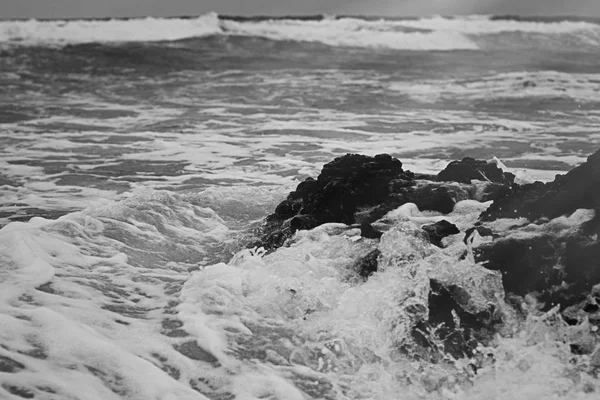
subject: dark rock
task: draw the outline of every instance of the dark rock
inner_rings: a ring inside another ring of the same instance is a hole
[[[513,239],[501,239],[483,244],[474,250],[475,259],[483,263],[486,268],[501,271],[505,290],[520,295],[536,292],[540,300],[546,302],[546,308],[559,303],[563,310],[584,300],[592,287],[600,282],[600,150],[589,157],[586,162],[563,175],[548,183],[537,182],[521,186],[515,185],[503,196],[495,201],[479,218],[484,222],[491,221],[501,218],[523,218],[539,224],[564,215],[568,215],[579,209],[595,209],[595,217],[574,231],[564,233],[556,232],[540,233],[533,237],[532,230],[517,240],[518,235],[511,235]],[[525,226],[510,228],[516,231],[529,229]]]
[[[573,286],[570,289],[571,292],[584,292],[589,291],[592,287],[600,282],[600,242],[597,237],[594,241],[588,237],[574,236],[567,241],[564,258],[565,272],[566,276],[565,281]]]
[[[407,194],[407,199],[418,206],[420,210],[426,210],[437,211],[446,214],[452,212],[457,200],[452,190],[447,187],[442,186],[426,185],[417,188]]]
[[[442,244],[442,239],[448,236],[460,233],[460,231],[457,226],[453,224],[446,220],[442,220],[433,224],[427,225],[422,226],[422,228],[427,234],[431,243],[439,247],[443,247]]]
[[[586,162],[570,171],[565,176],[557,175],[554,181],[545,184],[540,182],[521,186],[516,186],[510,190],[502,197],[496,200],[479,218],[483,221],[491,221],[501,218],[513,218],[524,217],[532,221],[545,217],[552,219],[562,215],[569,214],[580,208],[600,210],[600,150],[588,157]]]
[[[481,236],[484,237],[488,236],[494,238],[500,237],[498,235],[493,233],[491,229],[484,226],[478,225],[480,226],[475,226],[470,228],[466,230],[465,235],[463,241],[466,245],[472,241],[473,233],[476,232]]]
[[[269,251],[281,246],[298,230],[311,229],[324,223],[339,222],[347,224],[360,223],[370,224],[383,216],[388,212],[408,202],[416,204],[419,209],[450,213],[457,201],[473,197],[459,185],[448,185],[436,182],[418,181],[414,179],[414,174],[403,170],[401,161],[384,154],[373,157],[354,154],[348,154],[325,165],[317,180],[310,178],[299,184],[266,220],[259,232],[260,240],[252,245],[265,247]],[[363,235],[377,235],[364,226]]]
[[[358,260],[353,269],[358,273],[358,275],[365,279],[367,278],[378,270],[378,258],[381,254],[381,250],[375,249],[363,257]]]
[[[460,187],[445,187],[437,183],[425,182],[410,182],[410,186],[403,181],[393,180],[390,185],[390,194],[382,203],[375,207],[362,211],[356,215],[358,220],[372,222],[379,219],[389,212],[407,203],[415,203],[420,210],[436,211],[446,214],[452,211],[456,202],[470,197],[467,192]]]
[[[513,184],[515,176],[513,174],[503,172],[495,163],[491,163],[481,160],[476,160],[470,157],[466,157],[459,161],[454,161],[448,164],[448,166],[437,175],[437,181],[450,181],[462,183],[469,183],[473,180],[489,181],[509,185]]]
[[[374,207],[383,203],[390,192],[390,182],[395,179],[404,181],[409,187],[413,181],[413,175],[402,170],[402,162],[385,154],[372,157],[355,154],[348,154],[325,165],[317,179],[307,178],[277,207],[274,213],[267,217],[260,244],[269,251],[282,245],[297,229],[311,229],[324,223],[335,222],[350,224],[356,222],[355,213],[361,209],[367,207]]]
[[[485,187],[483,191],[477,200],[483,202],[490,201],[494,201],[505,196],[509,192],[511,188],[514,184],[510,185],[497,183],[493,182],[489,182]]]
[[[488,269],[501,271],[505,290],[518,295],[524,295],[534,291],[543,292],[561,283],[562,275],[557,267],[561,256],[561,245],[548,236],[538,236],[525,239],[501,239],[483,244],[473,250],[475,261],[482,262],[484,267]]]
[[[491,206],[480,215],[480,221],[492,221],[501,218],[516,218],[525,217],[531,220],[537,219],[538,214],[538,209],[533,214],[530,210],[536,209],[534,205],[547,191],[547,184],[540,182],[533,183],[520,186],[516,185],[512,188],[505,192],[503,196],[498,197]]]
[[[368,239],[380,239],[383,233],[382,232],[377,230],[368,222],[364,221],[361,225],[361,236]]]
[[[308,230],[325,223],[335,222],[349,224],[358,223],[369,224],[379,219],[389,212],[406,203],[415,203],[420,210],[436,211],[445,214],[450,213],[458,201],[475,198],[484,201],[502,196],[509,190],[508,185],[513,183],[514,175],[504,173],[494,164],[468,158],[452,163],[438,176],[436,180],[448,180],[456,182],[451,184],[429,180],[418,180],[414,177],[433,179],[430,175],[415,174],[409,171],[403,171],[401,161],[383,153],[374,157],[355,154],[346,154],[325,165],[317,179],[309,178],[299,184],[295,191],[290,193],[286,199],[277,206],[275,212],[267,217],[264,224],[257,233],[260,239],[250,245],[261,246],[270,251],[282,246],[297,230]],[[477,185],[470,184],[471,178],[483,179],[484,174],[490,181],[481,191],[481,184]],[[364,225],[363,236],[378,235]]]
[[[280,204],[258,232],[260,239],[257,244],[271,251],[282,245],[298,230],[310,229],[327,222],[360,224],[362,237],[379,240],[381,233],[371,224],[405,203],[415,203],[420,210],[432,210],[445,214],[451,212],[457,202],[465,199],[494,200],[493,204],[481,214],[477,224],[465,232],[465,258],[471,255],[486,268],[501,272],[506,296],[508,307],[514,307],[520,317],[525,318],[526,310],[519,309],[523,296],[534,294],[549,307],[559,303],[564,320],[574,325],[585,319],[600,322],[600,296],[590,295],[590,291],[600,291],[600,151],[590,156],[587,162],[549,183],[514,184],[514,175],[502,172],[495,164],[469,158],[450,163],[432,182],[431,176],[415,174],[403,170],[401,162],[387,155],[373,157],[351,154],[337,158],[325,166],[317,179],[306,179]],[[414,327],[412,336],[418,350],[411,352],[435,361],[449,354],[457,358],[469,356],[479,343],[489,343],[501,322],[500,312],[490,305],[487,309],[474,309],[468,292],[458,286],[431,279],[428,310],[416,309],[408,312]],[[379,250],[372,250],[351,266],[352,279],[361,282],[378,270]],[[596,210],[596,217],[578,227],[568,229],[545,223],[557,217],[570,214],[580,208]],[[425,225],[419,234],[427,234],[431,243],[441,248],[443,238],[460,232],[456,226],[443,220],[435,224]],[[486,224],[499,218],[523,218],[505,232],[497,231],[502,224]],[[478,235],[490,239],[482,243],[473,239]],[[580,342],[573,351],[583,351]]]
[[[443,353],[452,355],[455,359],[472,356],[474,350],[480,343],[485,345],[490,343],[496,331],[497,326],[503,322],[493,304],[486,309],[476,313],[469,312],[467,308],[470,297],[467,291],[456,285],[446,285],[439,281],[430,279],[430,292],[428,297],[429,309],[429,315],[427,320],[418,322],[412,332],[413,339],[424,349],[429,349],[425,354],[430,361],[438,361],[443,357],[435,343],[440,341],[443,345]]]

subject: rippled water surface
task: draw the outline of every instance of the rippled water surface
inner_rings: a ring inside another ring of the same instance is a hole
[[[494,349],[483,349],[473,356],[483,368],[475,375],[463,359],[437,365],[410,360],[398,352],[409,325],[404,308],[425,302],[429,278],[443,279],[481,291],[481,300],[503,304],[503,299],[488,293],[502,293],[500,277],[469,260],[453,262],[465,246],[459,238],[443,251],[418,240],[415,228],[437,216],[405,208],[398,212],[404,222],[383,236],[381,247],[387,267],[360,286],[347,279],[354,258],[378,246],[372,239],[357,239],[355,230],[333,224],[300,234],[291,246],[266,255],[259,250],[241,250],[254,224],[270,212],[304,177],[317,176],[323,164],[345,153],[392,154],[412,171],[433,172],[464,156],[500,160],[522,180],[550,179],[582,162],[600,143],[600,27],[595,21],[494,19],[483,17],[371,20],[353,18],[293,20],[227,19],[211,14],[196,18],[99,21],[0,21],[0,316],[0,398],[79,399],[497,399],[596,398],[600,390],[597,379],[586,373],[590,358],[572,356],[563,338],[581,334],[550,315],[512,325]],[[458,206],[448,218],[465,229],[487,205],[471,203]],[[408,254],[412,264],[399,260]]]

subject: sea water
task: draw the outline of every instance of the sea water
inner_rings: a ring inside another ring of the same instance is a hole
[[[600,394],[594,356],[571,354],[570,343],[591,343],[595,327],[586,322],[568,327],[554,311],[540,314],[532,297],[522,300],[526,315],[518,315],[506,304],[500,276],[476,263],[461,235],[445,239],[446,249],[435,248],[424,239],[419,226],[445,218],[465,231],[490,203],[460,201],[449,216],[420,211],[411,203],[391,212],[380,222],[388,227],[380,242],[360,237],[360,230],[334,223],[298,233],[288,246],[269,254],[259,248],[246,248],[258,223],[304,178],[317,176],[323,164],[344,153],[392,154],[412,171],[435,173],[452,160],[467,156],[496,161],[517,175],[518,181],[549,180],[584,161],[598,146],[600,135],[600,25],[594,20],[497,18],[486,16],[423,19],[326,17],[269,20],[220,17],[213,13],[193,18],[0,22],[0,399],[378,399],[597,399]],[[474,312],[492,303],[504,312],[506,323],[490,347],[480,346],[471,357],[432,364],[399,351],[409,340],[415,309],[427,314],[428,285],[431,278],[463,287],[471,296]],[[363,283],[351,271],[357,257],[379,247],[380,270]],[[591,210],[581,210],[535,228],[549,232],[564,232],[593,217]],[[519,221],[500,220],[499,232]]]

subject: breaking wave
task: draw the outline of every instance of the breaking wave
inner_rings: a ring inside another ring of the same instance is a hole
[[[445,17],[432,17],[416,19],[368,19],[352,17],[290,18],[249,18],[221,17],[214,12],[192,18],[156,18],[88,20],[11,20],[0,22],[0,42],[16,45],[58,45],[97,42],[129,42],[170,41],[211,36],[231,36],[258,37],[278,41],[292,41],[321,43],[329,46],[407,50],[475,50],[481,47],[478,38],[482,36],[513,33],[554,35],[574,35],[581,38],[587,43],[600,44],[600,25],[589,21],[543,21],[500,19],[487,16]]]

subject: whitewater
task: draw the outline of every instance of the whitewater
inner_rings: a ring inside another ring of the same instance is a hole
[[[413,172],[437,173],[451,161],[467,156],[492,161],[516,175],[516,182],[548,181],[580,164],[600,146],[600,25],[593,19],[472,16],[413,18],[377,18],[322,16],[306,18],[241,18],[212,13],[196,17],[87,20],[1,20],[0,30],[0,399],[146,399],[277,400],[308,399],[469,399],[597,399],[600,392],[597,320],[568,325],[554,309],[544,312],[531,296],[522,299],[523,316],[513,311],[504,293],[502,275],[476,262],[463,235],[449,236],[441,249],[424,240],[420,227],[446,218],[464,232],[492,202],[458,201],[450,214],[422,211],[410,202],[388,213],[377,222],[385,230],[380,240],[362,237],[360,226],[332,223],[297,232],[288,244],[271,252],[251,246],[265,217],[304,179],[318,176],[324,164],[347,153],[391,154]],[[415,309],[428,313],[427,290],[431,279],[452,283],[471,293],[475,310],[491,303],[510,317],[490,346],[479,346],[471,357],[430,362],[400,350],[409,342]],[[593,210],[582,209],[539,225],[536,232],[567,234],[595,216]],[[352,274],[356,260],[378,248],[380,269],[364,282]],[[508,235],[519,219],[500,219],[493,226]],[[572,352],[573,344],[586,344],[588,352]]]

